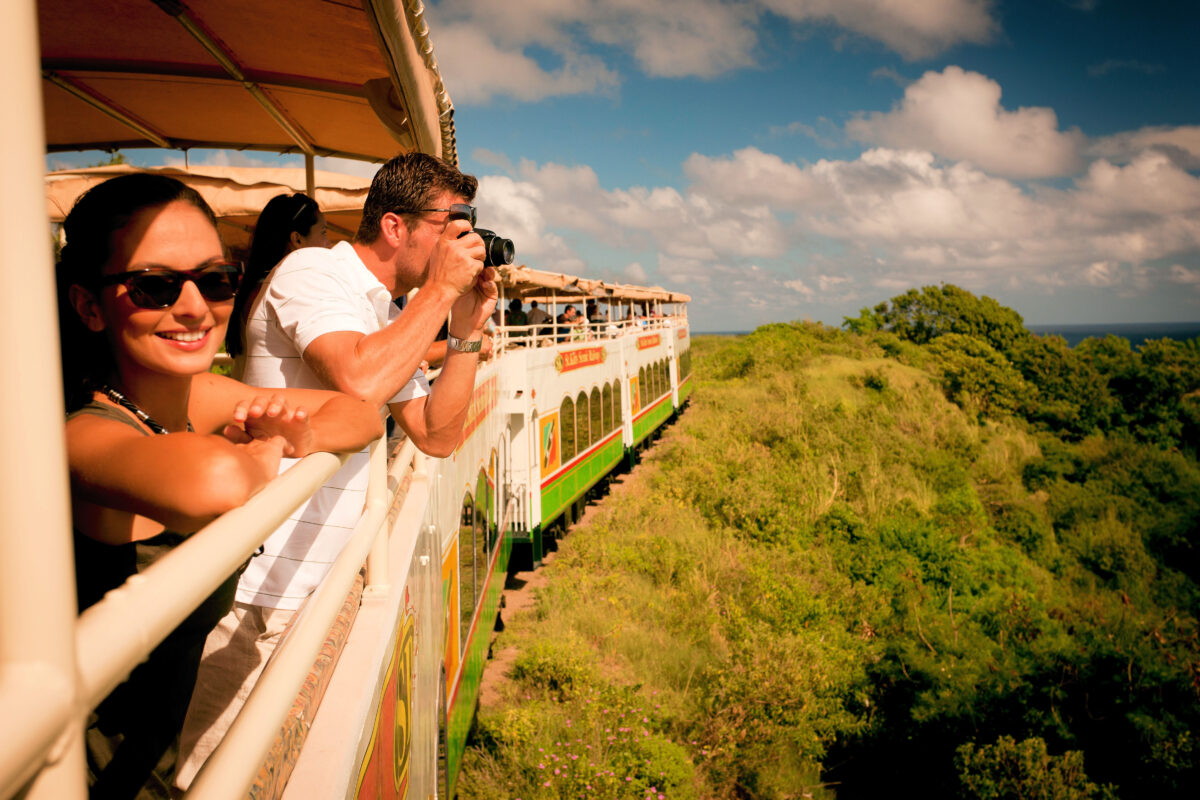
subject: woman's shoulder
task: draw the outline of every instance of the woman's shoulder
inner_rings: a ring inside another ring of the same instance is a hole
[[[144,435],[149,435],[136,420],[123,410],[115,406],[96,399],[92,400],[67,414],[68,430],[87,428],[101,420],[105,420],[119,423],[135,430]]]

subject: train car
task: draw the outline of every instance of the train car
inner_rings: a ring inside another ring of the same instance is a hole
[[[495,358],[480,369],[460,451],[440,464],[440,484],[454,491],[437,505],[443,531],[458,519],[458,531],[442,541],[442,596],[446,598],[444,671],[447,680],[445,754],[451,789],[474,712],[505,573],[513,547],[528,547],[533,566],[543,560],[547,529],[571,522],[588,494],[611,473],[629,462],[635,447],[678,411],[682,402],[667,369],[679,342],[687,343],[686,295],[661,290],[619,285],[519,267],[502,269],[501,317],[495,331]],[[540,300],[555,320],[558,306],[583,304],[590,297],[603,318],[577,324],[507,325],[502,313],[509,300]],[[648,362],[656,371],[654,412],[634,406],[631,399]]]
[[[196,798],[450,798],[474,712],[509,561],[516,549],[540,563],[552,533],[575,518],[586,497],[609,475],[627,465],[686,401],[689,391],[687,297],[660,289],[627,286],[516,267],[504,269],[502,302],[538,300],[553,316],[540,326],[497,324],[494,358],[481,365],[460,444],[447,459],[426,459],[408,442],[379,440],[371,449],[371,482],[362,519],[328,577],[308,601],[225,739],[186,796]],[[35,167],[44,152],[89,148],[209,146],[305,153],[307,189],[314,189],[314,155],[334,154],[379,161],[399,151],[422,150],[456,162],[452,107],[440,78],[419,5],[395,0],[366,0],[360,5],[295,0],[281,18],[276,4],[249,0],[209,0],[188,4],[129,0],[18,3],[4,33],[4,56],[20,121],[2,132],[6,220],[22,229],[44,224],[42,175]],[[76,617],[58,377],[44,365],[57,363],[49,238],[24,236],[5,257],[0,335],[24,345],[5,362],[24,390],[0,398],[0,488],[0,718],[23,721],[0,730],[0,798],[82,798],[87,795],[81,735],[88,712],[267,537],[276,523],[336,470],[346,455],[310,455],[248,502],[195,534],[146,572]],[[556,322],[558,308],[591,299],[598,313],[581,325]],[[340,54],[333,60],[301,44],[316,39]]]

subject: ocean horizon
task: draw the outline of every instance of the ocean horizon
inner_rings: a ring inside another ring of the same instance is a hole
[[[1087,338],[1102,338],[1111,334],[1128,340],[1135,349],[1149,340],[1165,338],[1182,341],[1200,337],[1200,322],[1146,322],[1142,323],[1107,323],[1026,325],[1026,329],[1035,334],[1061,336],[1072,348]],[[750,330],[730,331],[709,331],[695,330],[694,335],[737,336],[749,335]]]

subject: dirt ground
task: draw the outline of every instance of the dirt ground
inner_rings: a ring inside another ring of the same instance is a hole
[[[557,552],[551,550],[545,554],[541,569],[510,573],[505,584],[500,614],[501,626],[519,614],[532,608],[536,600],[537,591],[548,584],[548,572],[545,567],[553,562]],[[481,709],[486,709],[501,703],[503,687],[508,683],[510,670],[518,654],[516,646],[499,650],[493,649],[491,657],[486,664],[481,681],[479,704]],[[626,487],[630,473],[615,476],[609,483],[608,491],[599,498],[588,502],[580,519],[573,528],[588,522],[595,513],[607,503],[618,502]]]

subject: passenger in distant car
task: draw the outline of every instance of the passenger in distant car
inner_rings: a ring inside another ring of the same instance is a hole
[[[226,259],[211,210],[193,189],[161,175],[133,174],[112,179],[84,193],[64,222],[65,243],[58,266],[59,312],[68,453],[79,609],[84,610],[156,561],[218,515],[240,505],[276,475],[281,458],[322,450],[357,449],[382,432],[376,413],[366,404],[335,392],[258,390],[208,371],[230,318],[242,267]],[[95,798],[167,797],[179,731],[194,686],[205,636],[231,606],[237,576],[231,576],[190,615],[90,714],[86,736],[90,793]]]
[[[528,316],[522,309],[522,304],[519,298],[513,298],[508,305],[504,321],[505,325],[509,327],[523,327],[529,325]],[[521,331],[517,335],[524,335],[525,331]]]
[[[530,309],[526,316],[528,325],[540,325],[549,321],[551,317],[547,312],[540,308],[536,300],[530,301]]]
[[[551,336],[552,330],[547,324],[552,321],[552,317],[544,309],[540,308],[537,300],[530,301],[530,309],[527,313],[527,321],[530,326],[543,326],[532,328],[532,333],[536,337],[534,342],[535,346],[547,344],[545,337]]]

